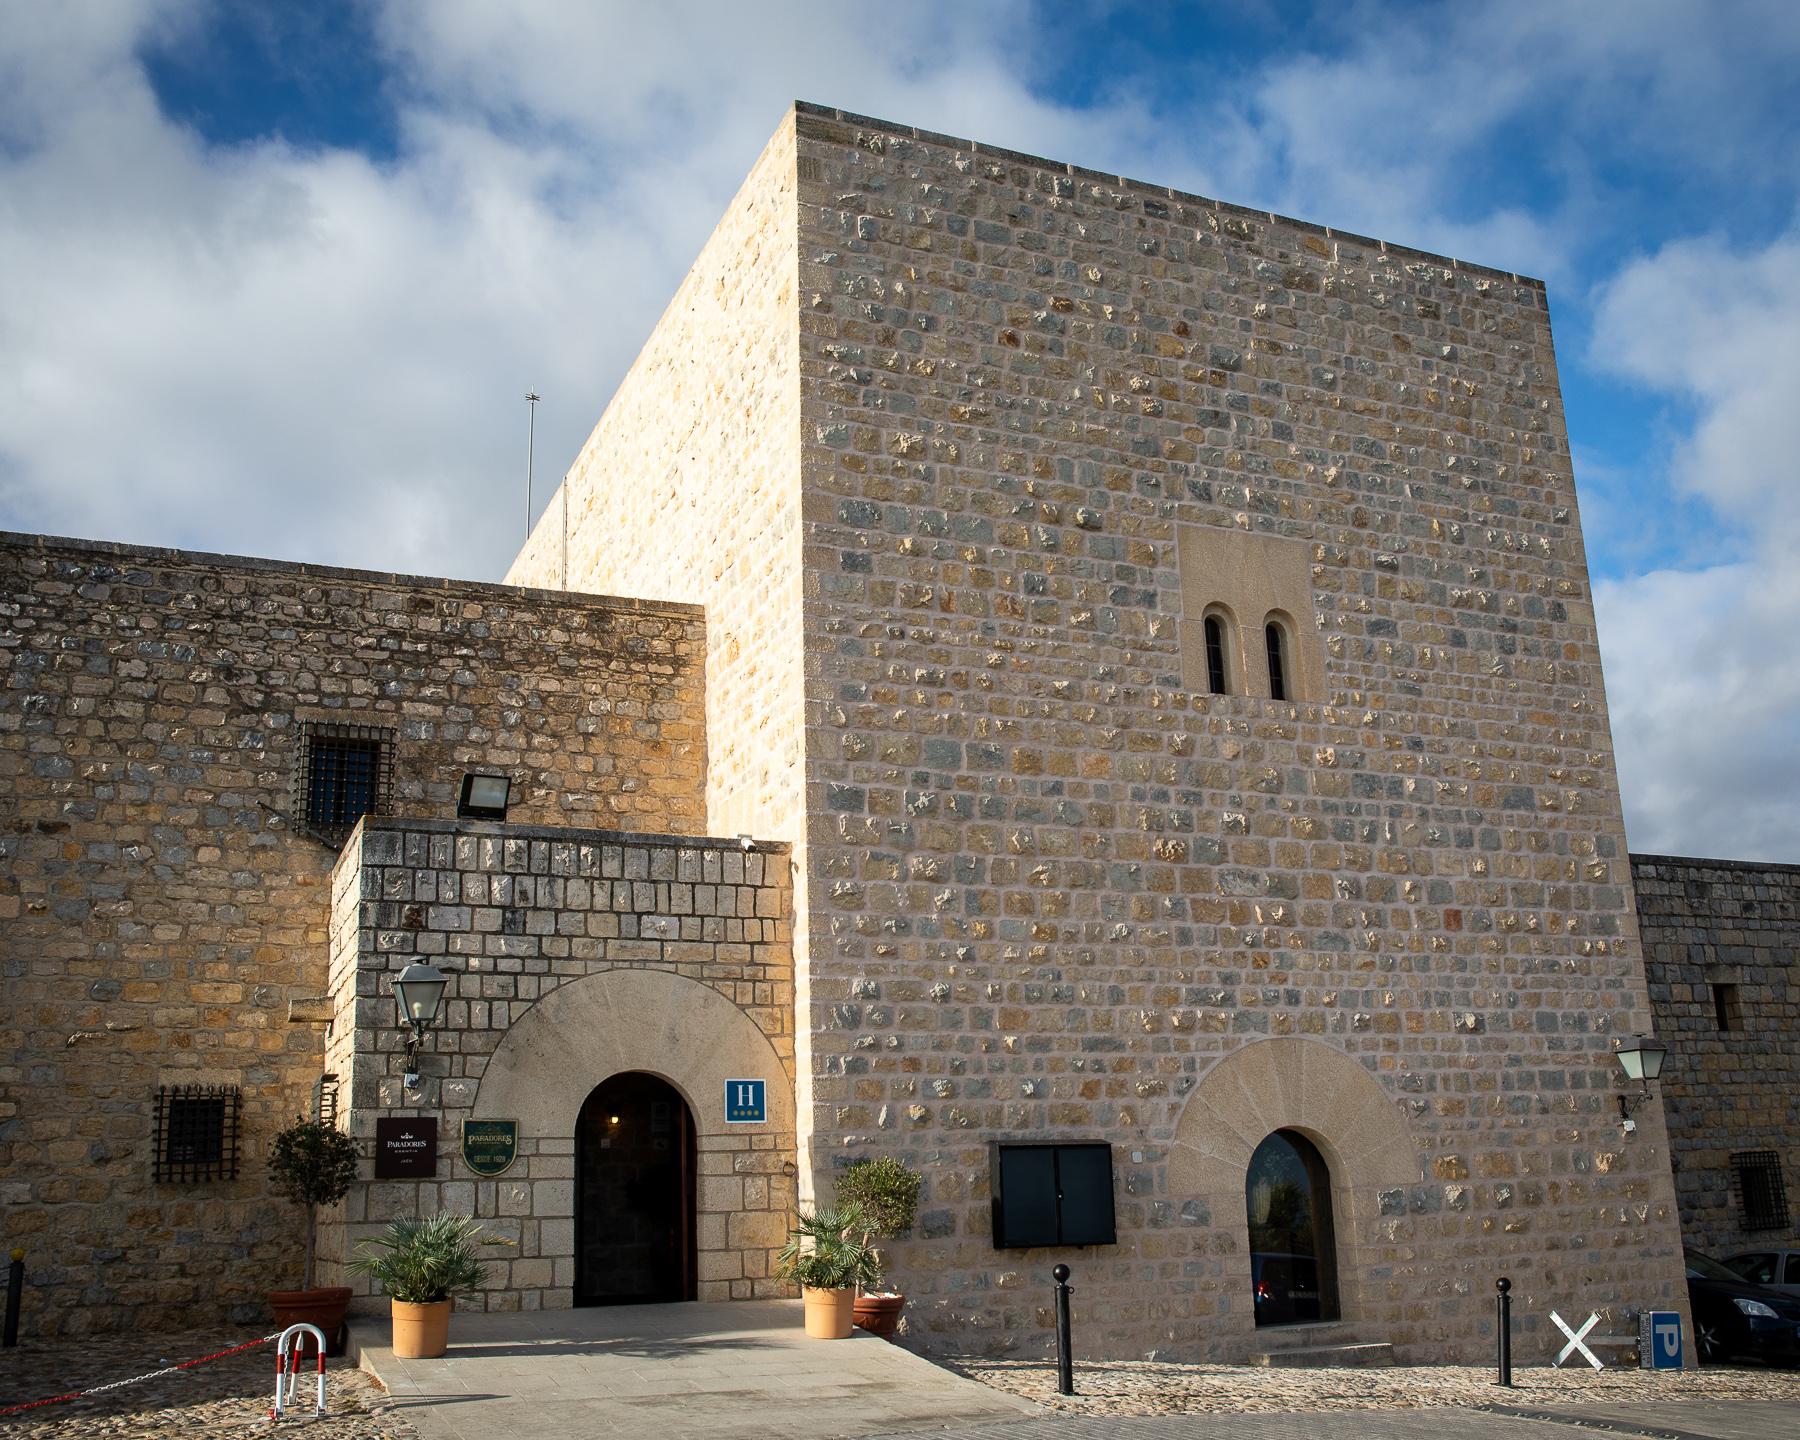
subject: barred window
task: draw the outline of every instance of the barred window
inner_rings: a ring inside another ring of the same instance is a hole
[[[294,810],[306,830],[334,844],[341,844],[364,814],[382,814],[391,809],[394,732],[383,727],[309,723],[302,725],[295,781]]]
[[[158,1088],[156,1094],[154,1148],[154,1180],[159,1183],[192,1183],[237,1177],[239,1165],[238,1124],[241,1091],[236,1087],[178,1086]]]
[[[1786,1229],[1790,1221],[1779,1152],[1765,1151],[1734,1152],[1730,1157],[1733,1193],[1740,1208],[1743,1227],[1750,1231]]]

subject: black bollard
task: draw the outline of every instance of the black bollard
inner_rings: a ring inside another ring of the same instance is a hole
[[[1066,1396],[1075,1394],[1073,1387],[1070,1324],[1070,1296],[1072,1289],[1068,1282],[1071,1271],[1067,1265],[1059,1264],[1052,1270],[1056,1291],[1056,1319],[1058,1362],[1058,1393]]]
[[[1510,1279],[1502,1277],[1496,1281],[1497,1305],[1498,1384],[1510,1388],[1512,1384]]]
[[[5,1304],[3,1337],[0,1341],[5,1347],[15,1347],[18,1342],[19,1319],[24,1275],[24,1249],[16,1248],[11,1253],[6,1300]]]

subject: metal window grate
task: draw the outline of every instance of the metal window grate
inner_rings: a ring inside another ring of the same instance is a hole
[[[308,831],[334,844],[341,844],[364,814],[382,814],[391,810],[394,731],[382,727],[310,723],[302,725],[295,785],[294,809]]]
[[[1734,1152],[1730,1158],[1733,1192],[1739,1206],[1744,1228],[1749,1231],[1786,1229],[1790,1222],[1779,1153],[1775,1151]]]
[[[239,1116],[241,1097],[238,1087],[181,1086],[159,1087],[156,1093],[154,1163],[154,1180],[159,1183],[192,1183],[221,1179],[236,1179],[239,1168]]]
[[[336,1128],[338,1114],[339,1084],[336,1073],[326,1072],[315,1082],[313,1094],[313,1122]]]

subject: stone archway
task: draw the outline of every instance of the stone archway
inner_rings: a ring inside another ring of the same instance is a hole
[[[1215,1063],[1188,1098],[1177,1125],[1169,1157],[1169,1187],[1173,1197],[1199,1199],[1212,1214],[1215,1229],[1232,1235],[1242,1271],[1240,1291],[1247,1298],[1251,1292],[1248,1229],[1244,1211],[1245,1176],[1257,1147],[1276,1131],[1298,1132],[1319,1149],[1330,1169],[1331,1208],[1335,1216],[1341,1311],[1344,1320],[1389,1319],[1366,1279],[1378,1261],[1379,1191],[1418,1183],[1423,1172],[1402,1111],[1377,1078],[1358,1061],[1324,1042],[1285,1037],[1251,1043]],[[1246,1337],[1252,1330],[1249,1304],[1244,1305],[1239,1327]]]
[[[696,1201],[698,1299],[708,1301],[771,1293],[772,1258],[783,1244],[794,1202],[796,1127],[792,1083],[775,1047],[744,1010],[711,987],[668,971],[614,968],[575,979],[550,992],[510,1026],[482,1071],[470,1118],[517,1120],[523,1165],[508,1173],[508,1181],[531,1191],[510,1201],[534,1219],[540,1238],[530,1258],[549,1262],[555,1288],[574,1298],[576,1133],[583,1106],[598,1085],[628,1071],[653,1076],[674,1088],[691,1113],[699,1168]],[[727,1080],[765,1079],[768,1118],[762,1124],[732,1124],[725,1117]]]

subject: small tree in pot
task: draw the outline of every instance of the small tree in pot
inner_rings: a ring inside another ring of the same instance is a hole
[[[876,1238],[894,1238],[910,1230],[916,1217],[922,1182],[921,1175],[892,1155],[852,1163],[836,1179],[837,1200],[860,1211],[868,1227],[863,1237],[866,1244]],[[854,1301],[854,1324],[881,1337],[893,1339],[906,1298],[897,1291],[873,1292],[865,1287],[878,1281],[867,1281]],[[886,1271],[886,1258],[875,1252],[880,1271]]]
[[[780,1275],[801,1285],[805,1302],[805,1327],[808,1337],[831,1339],[849,1338],[852,1327],[852,1308],[858,1287],[880,1281],[880,1263],[870,1243],[870,1220],[855,1205],[841,1205],[836,1208],[801,1211],[777,1262]]]
[[[316,1288],[317,1216],[320,1208],[341,1203],[356,1178],[358,1154],[354,1141],[330,1124],[301,1118],[274,1137],[267,1162],[273,1191],[303,1211],[304,1247],[303,1287],[299,1290],[270,1292],[268,1297],[278,1326],[305,1322],[317,1325],[327,1338],[331,1353],[339,1353],[345,1313],[352,1295],[350,1286]]]
[[[394,1354],[399,1358],[437,1358],[446,1352],[449,1317],[455,1297],[478,1289],[486,1279],[490,1266],[475,1253],[483,1245],[512,1243],[487,1237],[478,1222],[466,1216],[444,1213],[424,1218],[403,1218],[392,1221],[383,1235],[364,1242],[350,1267],[353,1272],[369,1274],[391,1298]]]

